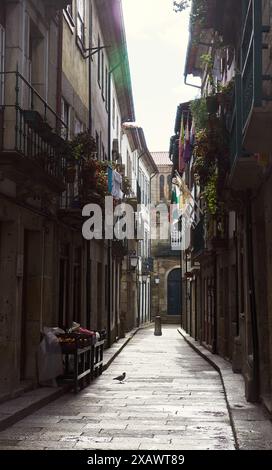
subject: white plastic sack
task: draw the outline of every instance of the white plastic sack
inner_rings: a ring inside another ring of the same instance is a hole
[[[51,380],[63,374],[63,364],[61,347],[56,336],[50,329],[45,329],[46,333],[39,347],[38,356],[38,363],[39,383],[46,382]]]

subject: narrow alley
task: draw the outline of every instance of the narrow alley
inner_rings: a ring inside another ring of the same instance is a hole
[[[68,394],[0,433],[0,449],[87,449],[114,450],[123,449],[168,450],[183,449],[200,450],[223,450],[235,448],[235,441],[232,430],[223,388],[219,375],[210,365],[188,346],[179,334],[175,326],[164,326],[162,337],[154,337],[153,328],[141,329],[115,360],[106,372],[87,388],[77,395]],[[115,376],[126,371],[127,377],[123,384],[112,380]]]

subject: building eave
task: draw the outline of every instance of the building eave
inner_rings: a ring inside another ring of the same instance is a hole
[[[120,0],[95,0],[97,10],[104,40],[106,46],[110,46],[107,50],[111,70],[115,69],[113,73],[116,91],[120,108],[121,116],[123,122],[135,122],[135,113],[132,88],[130,69],[127,46],[125,27],[123,13],[122,4]]]

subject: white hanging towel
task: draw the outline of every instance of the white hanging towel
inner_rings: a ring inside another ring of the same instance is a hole
[[[114,170],[113,172],[112,183],[112,196],[117,199],[123,199],[124,194],[121,189],[122,185],[122,178],[121,174]]]

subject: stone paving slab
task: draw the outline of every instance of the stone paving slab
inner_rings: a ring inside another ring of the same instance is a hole
[[[209,364],[193,351],[181,338],[175,326],[164,327],[162,337],[155,337],[151,328],[139,331],[114,360],[104,374],[77,395],[70,393],[39,410],[0,434],[0,448],[35,449],[66,449],[135,450],[139,449],[156,450],[209,449],[235,449],[235,443],[220,377]],[[128,372],[124,384],[114,383],[113,378],[124,371]]]
[[[232,371],[232,367],[230,363],[222,358],[213,354],[188,335],[185,331],[179,328],[178,331],[188,344],[215,368],[219,372],[224,387],[229,410],[233,424],[238,446],[240,450],[272,450],[272,424],[271,417],[264,409],[261,405],[247,402],[245,395],[245,387],[244,380],[241,374],[236,374]]]

